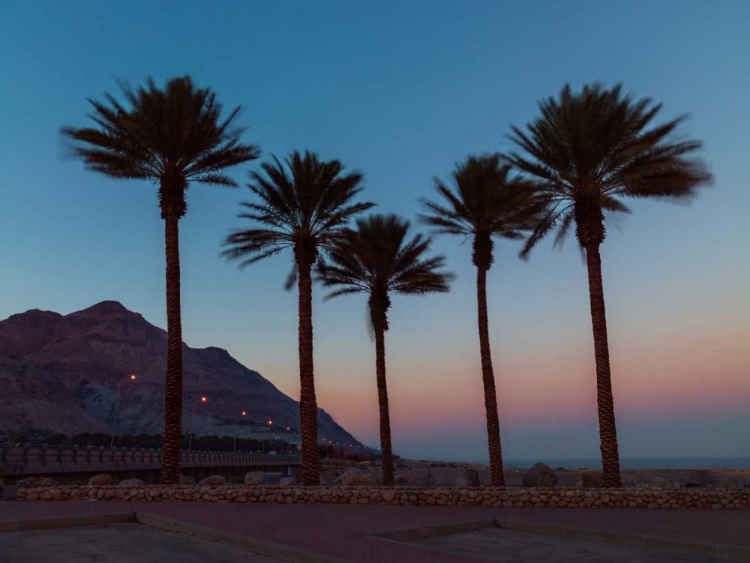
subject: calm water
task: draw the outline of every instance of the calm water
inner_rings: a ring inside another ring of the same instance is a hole
[[[682,458],[621,458],[621,467],[632,469],[745,469],[750,470],[750,458],[713,458],[686,457]],[[568,469],[575,469],[588,468],[592,469],[601,468],[601,460],[593,458],[589,459],[559,459],[552,458],[548,459],[525,460],[521,459],[503,459],[505,467],[517,467],[522,468],[531,467],[534,463],[541,461],[553,468],[562,467]],[[479,463],[489,465],[489,460],[472,461],[469,463]]]

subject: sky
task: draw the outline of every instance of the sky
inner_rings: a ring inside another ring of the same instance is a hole
[[[227,109],[241,104],[246,142],[259,144],[265,157],[308,149],[365,173],[363,198],[378,203],[377,210],[415,218],[420,197],[433,195],[433,176],[446,177],[465,155],[512,149],[505,133],[536,118],[538,100],[589,82],[621,83],[636,96],[663,102],[662,119],[691,114],[682,134],[704,141],[702,155],[716,179],[691,205],[636,201],[633,215],[610,222],[602,253],[616,413],[622,457],[733,457],[750,455],[750,263],[749,182],[750,1],[730,0],[714,3],[691,0],[600,2],[589,0],[498,2],[493,0],[380,2],[147,1],[71,2],[4,0],[0,5],[0,241],[0,319],[33,308],[69,313],[103,300],[116,300],[166,329],[163,229],[153,185],[105,178],[64,157],[60,126],[87,126],[87,99],[118,92],[117,79],[139,86],[148,75],[160,82],[189,73],[199,86],[211,86]],[[499,242],[488,283],[491,340],[505,459],[595,458],[599,456],[593,351],[585,267],[572,239],[558,252],[548,240],[536,248],[528,262],[519,261],[517,243]],[[400,455],[425,459],[484,460],[487,456],[476,318],[475,281],[468,243],[441,237],[433,244],[458,276],[450,294],[394,297],[386,345],[394,450]],[[188,346],[219,346],[298,399],[296,296],[282,288],[293,258],[288,252],[242,271],[219,257],[221,241],[232,229],[250,225],[236,218],[240,202],[250,197],[245,178],[259,161],[229,171],[243,188],[189,187],[189,212],[181,222],[183,335]],[[379,444],[373,344],[366,328],[366,297],[348,296],[324,302],[322,287],[314,288],[315,367],[318,404],[367,445]]]

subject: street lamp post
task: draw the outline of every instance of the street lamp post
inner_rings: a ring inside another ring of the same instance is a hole
[[[262,453],[265,454],[265,439],[262,444]],[[270,431],[270,427],[273,425],[273,421],[269,419],[268,421],[269,429]]]
[[[114,438],[116,426],[118,410],[119,406],[120,388],[122,380],[120,380],[117,385],[117,389],[115,409],[113,419],[111,432],[111,436],[110,449],[114,448]],[[132,374],[127,379],[131,381],[136,381],[136,375]]]
[[[195,411],[195,407],[198,402],[202,403],[206,403],[207,401],[207,397],[205,396],[201,396],[200,401],[196,401],[192,403],[191,412],[191,420]],[[191,431],[189,435],[189,451],[192,451],[192,420],[191,421]]]
[[[237,431],[238,421],[240,416],[244,417],[247,413],[243,410],[236,418],[235,422],[235,426],[234,447],[234,452],[236,452],[237,435]]]

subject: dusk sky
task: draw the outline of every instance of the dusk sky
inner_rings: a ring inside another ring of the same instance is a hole
[[[152,184],[108,179],[65,157],[59,127],[88,125],[86,98],[118,92],[116,78],[137,86],[150,74],[161,84],[170,77],[190,74],[199,86],[212,86],[227,109],[242,104],[246,141],[260,145],[265,156],[307,149],[365,172],[364,198],[378,203],[377,210],[415,217],[418,197],[433,195],[432,176],[447,177],[455,162],[472,153],[510,150],[506,132],[535,118],[539,99],[556,94],[567,81],[576,89],[586,82],[621,83],[635,95],[664,103],[661,120],[691,114],[683,133],[706,143],[702,155],[716,179],[691,205],[635,201],[633,215],[610,222],[602,254],[621,457],[750,456],[750,220],[750,1],[529,1],[525,2],[415,0],[408,2],[92,1],[71,2],[4,0],[0,5],[0,237],[1,241],[0,318],[34,308],[70,313],[103,300],[116,300],[166,329],[163,226]],[[491,341],[497,381],[504,455],[508,459],[599,458],[594,362],[586,271],[573,238],[558,252],[545,240],[525,263],[517,258],[518,244],[500,242],[488,283]],[[469,244],[442,237],[434,242],[458,276],[450,294],[395,298],[386,342],[394,451],[410,458],[485,460],[486,436],[476,322],[475,276]],[[236,219],[240,201],[251,196],[244,180],[257,162],[229,171],[244,186],[236,190],[194,185],[188,191],[189,214],[181,222],[183,335],[188,346],[220,346],[295,399],[299,397],[296,294],[282,289],[292,261],[288,252],[242,271],[219,257],[221,241],[231,229],[248,225]],[[314,288],[315,364],[318,403],[359,439],[373,446],[379,444],[373,344],[366,328],[366,297],[354,296],[323,302],[323,288]]]

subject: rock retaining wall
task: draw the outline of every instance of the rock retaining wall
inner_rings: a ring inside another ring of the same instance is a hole
[[[265,486],[169,486],[154,485],[129,487],[117,486],[67,486],[24,488],[18,490],[17,500],[34,501],[85,500],[90,499],[145,502],[173,501],[295,504],[321,503],[327,504],[475,506],[492,507],[548,507],[587,508],[596,507],[666,509],[750,509],[750,490],[711,489],[707,490],[668,490],[635,488],[607,489],[554,488],[546,489],[506,489],[486,487],[472,488],[341,487]]]

